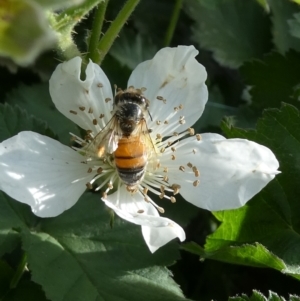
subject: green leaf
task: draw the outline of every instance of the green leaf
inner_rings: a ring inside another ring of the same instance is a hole
[[[19,283],[17,287],[9,291],[9,293],[0,301],[21,301],[19,300],[26,301],[51,301],[47,299],[46,300],[45,294],[39,285],[27,279],[22,278]]]
[[[38,119],[32,116],[28,116],[27,112],[16,105],[12,106],[8,104],[0,104],[0,141],[5,140],[17,134],[22,131],[34,131],[43,135],[46,135],[52,138],[56,138],[54,134],[49,128],[45,122]]]
[[[285,298],[282,297],[278,295],[278,294],[271,291],[269,291],[269,295],[270,296],[266,297],[261,293],[258,291],[254,290],[252,295],[249,298],[246,294],[242,294],[241,296],[230,297],[229,300],[232,301],[285,301]],[[297,296],[290,296],[290,300],[298,301],[300,298]]]
[[[22,204],[14,201],[2,192],[0,190],[0,256],[6,253],[10,253],[16,246],[19,242],[20,237],[19,234],[20,229],[25,229],[36,223],[36,217],[30,214],[30,210],[28,206]]]
[[[239,67],[243,62],[252,58],[259,58],[266,52],[270,51],[271,47],[271,36],[269,30],[269,21],[265,13],[259,4],[255,1],[233,0],[188,0],[185,7],[188,14],[195,22],[193,29],[193,40],[199,44],[203,48],[212,51],[215,59],[221,64],[228,67],[235,68]]]
[[[86,1],[87,0],[34,0],[32,1],[39,5],[40,5],[45,8],[51,8],[53,11],[54,9],[56,10],[68,7],[70,7],[78,5]]]
[[[289,29],[290,33],[293,37],[300,38],[300,13],[295,13],[294,15],[293,13],[293,18],[289,20],[288,21]]]
[[[17,104],[28,112],[28,114],[32,115],[46,121],[49,126],[53,129],[58,136],[61,142],[68,145],[70,144],[70,131],[76,135],[80,135],[78,127],[71,121],[59,112],[57,110],[51,99],[49,92],[49,88],[48,84],[39,84],[37,85],[28,86],[22,85],[12,91],[6,98],[6,102],[13,104]],[[33,129],[31,130],[39,132],[38,129]]]
[[[300,159],[300,111],[290,105],[284,105],[281,110],[275,109],[265,111],[263,118],[259,120],[256,130],[245,130],[234,128],[227,124],[223,123],[223,129],[230,138],[238,137],[251,140],[269,147],[275,154],[280,164],[281,174],[268,184],[266,188],[243,207],[239,209],[219,212],[214,212],[215,217],[222,223],[217,231],[207,238],[203,256],[227,262],[258,266],[259,263],[281,271],[300,280],[300,219],[299,215],[300,207],[299,199],[300,191],[299,179],[300,175],[299,163]]]
[[[250,244],[246,244],[239,246],[230,245],[230,247],[223,247],[219,249],[215,250],[213,244],[211,252],[209,249],[209,245],[206,245],[205,250],[194,242],[184,244],[182,248],[185,250],[200,256],[200,258],[207,259],[212,259],[229,263],[236,264],[245,265],[262,268],[272,268],[281,271],[287,268],[286,267],[283,261],[269,251],[262,245],[258,243]]]
[[[157,51],[157,47],[153,44],[149,37],[148,38],[144,37],[139,34],[135,34],[132,30],[126,30],[124,29],[121,33],[120,38],[117,39],[110,50],[110,54],[121,63],[122,66],[126,66],[132,70],[140,63],[146,60],[152,59]]]
[[[55,35],[50,29],[44,13],[41,7],[29,1],[15,0],[8,0],[1,3],[0,14],[0,55],[10,58],[20,65],[26,66],[34,62],[37,57],[41,52],[54,46],[55,39]]]
[[[273,36],[273,41],[278,50],[282,53],[284,53],[290,49],[300,50],[300,40],[291,34],[291,30],[293,26],[293,21],[291,24],[290,21],[294,19],[293,15],[299,12],[299,8],[296,4],[291,1],[281,0],[268,0],[269,5],[271,10],[271,18],[273,25],[273,30],[272,28]]]
[[[123,221],[115,217],[113,229],[109,225],[110,215],[106,212],[104,204],[100,200],[97,194],[88,193],[71,209],[56,218],[42,219],[34,229],[22,232],[23,240],[23,246],[28,256],[28,262],[34,281],[42,285],[47,297],[53,301],[62,300],[66,301],[123,300],[148,300],[185,300],[179,288],[172,279],[170,273],[163,265],[171,265],[178,256],[177,248],[174,242],[161,249],[154,254],[150,253],[143,240],[140,227]]]
[[[276,52],[273,52],[268,55],[262,60],[257,60],[245,63],[241,68],[241,72],[245,79],[247,85],[252,87],[250,91],[253,106],[260,110],[264,108],[275,107],[280,107],[282,102],[287,102],[299,107],[299,103],[294,94],[295,94],[296,86],[300,83],[299,74],[300,54],[294,51],[290,51],[284,56]]]
[[[5,262],[6,261],[0,260],[0,300],[3,300],[3,296],[9,291],[9,288],[10,282],[14,274],[14,270]]]

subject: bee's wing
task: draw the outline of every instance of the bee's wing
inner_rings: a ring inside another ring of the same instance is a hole
[[[86,155],[89,156],[95,156],[102,157],[107,153],[111,154],[112,153],[116,150],[118,146],[118,142],[120,138],[120,131],[117,120],[114,115],[109,122],[107,124],[92,140],[85,148]]]
[[[146,146],[147,148],[147,154],[148,158],[151,157],[157,157],[157,153],[155,147],[154,142],[150,135],[150,130],[149,130],[147,125],[146,120],[142,120],[140,124],[140,127],[138,131],[139,131],[140,139]]]

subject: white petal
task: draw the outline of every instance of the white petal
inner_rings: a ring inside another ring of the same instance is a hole
[[[254,142],[242,139],[224,139],[221,135],[203,134],[201,141],[197,141],[194,137],[182,140],[176,147],[176,159],[173,161],[167,159],[168,154],[165,155],[162,161],[162,165],[169,166],[169,184],[175,183],[181,185],[180,193],[188,201],[199,207],[214,211],[237,208],[242,206],[270,182],[278,172],[279,163],[271,150]],[[191,162],[200,172],[200,177],[195,177],[193,170],[186,165]],[[198,180],[200,181],[199,185],[194,187],[193,183]],[[185,167],[185,172],[179,171],[181,165]]]
[[[90,61],[86,69],[86,76],[85,80],[80,80],[81,68],[81,57],[76,57],[68,61],[58,65],[51,77],[49,82],[50,86],[50,94],[54,103],[59,111],[82,128],[86,130],[92,130],[93,132],[97,132],[110,120],[113,100],[111,86],[105,74],[99,66]],[[101,114],[105,114],[103,118],[99,118]],[[104,100],[109,98],[111,100],[107,102]],[[96,120],[98,125],[94,126],[95,120]],[[84,112],[80,108],[84,108]]]
[[[74,205],[86,188],[86,184],[93,176],[87,173],[88,165],[80,163],[83,157],[70,148],[50,138],[31,132],[21,132],[18,135],[6,140],[0,144],[0,189],[16,200],[31,206],[32,210],[37,216],[44,217],[52,217],[60,214]]]
[[[207,75],[204,67],[196,61],[195,57],[199,52],[192,46],[179,46],[175,48],[164,48],[159,51],[152,60],[148,60],[138,65],[131,75],[128,85],[137,88],[148,88],[144,93],[151,103],[149,109],[154,121],[148,121],[148,125],[155,133],[159,133],[165,136],[172,134],[175,130],[179,132],[183,131],[194,124],[200,117],[204,109],[208,96],[207,88],[205,82]],[[174,115],[174,107],[178,107],[183,104],[183,109],[178,111],[171,120],[171,116]],[[180,116],[184,116],[185,120],[185,124],[180,125],[179,120]],[[157,95],[166,99],[166,103],[157,99]],[[155,123],[160,120],[163,123],[158,127]],[[164,124],[164,121],[169,121],[168,125]]]
[[[146,226],[142,226],[142,232],[144,239],[148,246],[151,252],[153,253],[158,249],[173,239],[177,237],[181,240],[179,241],[184,241],[186,237],[184,231],[179,225],[174,222],[170,220],[170,223],[168,227],[160,227],[158,228]]]
[[[142,195],[138,193],[132,194],[127,191],[123,184],[115,193],[108,195],[107,199],[102,199],[107,206],[114,210],[117,215],[130,222],[142,226],[142,232],[145,240],[151,252],[155,252],[160,247],[164,245],[171,240],[177,237],[182,241],[185,240],[185,234],[183,229],[177,224],[168,218],[160,217],[154,206],[150,203],[145,201]]]

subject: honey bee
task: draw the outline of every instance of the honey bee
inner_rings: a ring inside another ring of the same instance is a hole
[[[136,187],[142,180],[144,176],[149,157],[155,153],[155,148],[149,134],[152,131],[148,129],[145,117],[147,113],[151,116],[148,110],[149,102],[143,95],[141,90],[130,87],[124,91],[119,91],[115,96],[113,106],[113,117],[102,131],[98,133],[91,143],[99,158],[104,157],[108,154],[112,155],[113,161],[119,176],[129,191],[134,191]]]

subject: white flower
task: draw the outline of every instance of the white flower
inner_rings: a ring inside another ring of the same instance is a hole
[[[0,144],[0,188],[14,199],[30,205],[35,214],[42,217],[54,217],[74,205],[86,188],[96,183],[104,193],[102,200],[122,218],[142,226],[142,233],[151,253],[177,236],[182,242],[185,238],[184,230],[172,220],[159,216],[164,210],[153,202],[147,193],[149,191],[174,203],[177,192],[181,194],[186,200],[199,207],[210,210],[221,210],[241,207],[275,177],[279,165],[274,155],[268,148],[250,141],[241,139],[226,139],[220,135],[214,134],[192,135],[191,127],[202,114],[208,95],[205,83],[206,75],[205,68],[194,59],[198,52],[192,47],[180,46],[176,48],[165,48],[159,51],[152,60],[141,63],[133,72],[128,82],[128,87],[133,86],[141,91],[150,102],[149,113],[145,117],[156,152],[149,155],[144,177],[133,192],[120,180],[114,162],[113,154],[107,154],[100,158],[85,146],[86,142],[77,136],[73,138],[84,147],[76,151],[49,138],[32,132],[22,132]],[[81,81],[81,59],[77,57],[58,66],[50,80],[50,94],[58,110],[88,132],[88,138],[94,137],[105,127],[112,117],[114,99],[110,83],[100,67],[91,62],[87,66],[85,79]],[[113,151],[118,146],[117,139]]]

